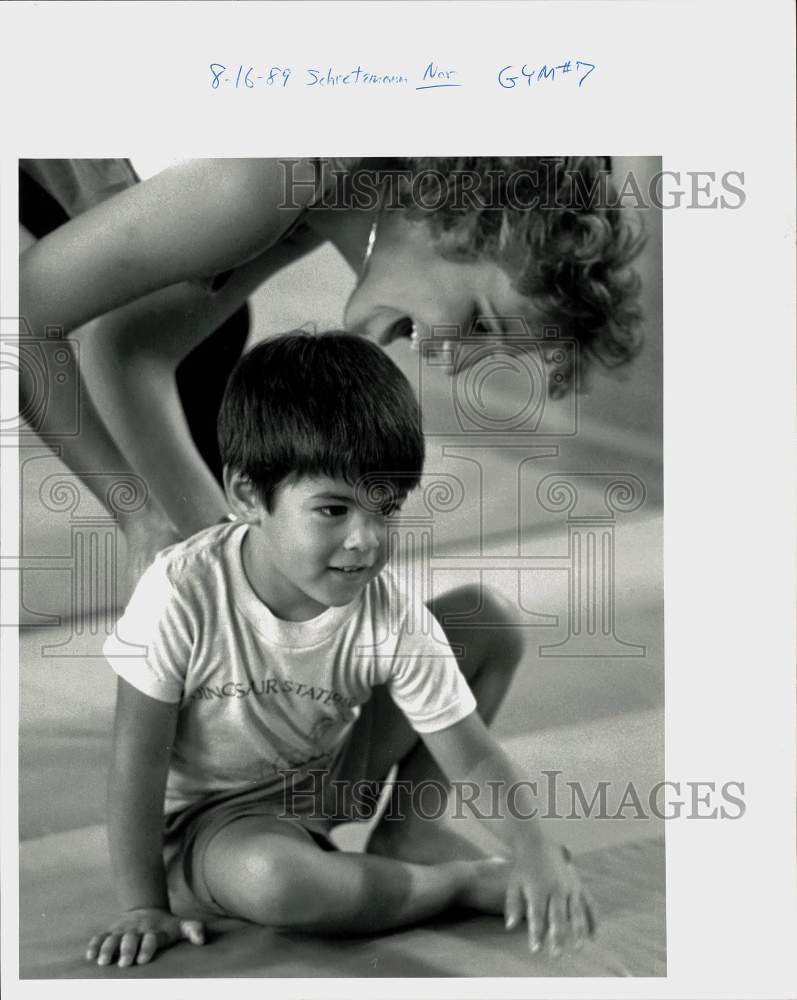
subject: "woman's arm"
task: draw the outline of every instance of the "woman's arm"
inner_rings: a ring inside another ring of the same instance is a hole
[[[290,208],[282,209],[286,179],[279,160],[207,160],[182,164],[117,195],[30,246],[32,240],[21,241],[20,306],[36,341],[46,323],[70,332],[94,317],[100,317],[77,335],[82,347],[79,370],[71,365],[72,395],[62,386],[42,412],[31,413],[32,426],[78,476],[100,472],[141,475],[155,498],[141,510],[120,518],[128,545],[128,575],[134,581],[159,549],[218,520],[227,511],[222,491],[198,454],[179,405],[173,374],[179,361],[229,316],[264,279],[321,242],[292,235],[238,269],[220,292],[213,294],[197,281],[173,284],[181,278],[212,275],[274,243],[295,219],[304,201],[311,201],[316,171],[310,161],[293,162],[289,176],[302,183],[291,187]],[[59,403],[69,404],[79,398],[80,434],[64,437]],[[21,378],[22,411],[28,409],[24,393],[27,382]]]
[[[185,280],[209,277],[243,264],[274,244],[313,199],[316,168],[311,160],[295,162],[287,175],[280,160],[246,159],[213,159],[189,161],[171,168],[116,195],[61,227],[22,254],[20,265],[20,308],[37,337],[47,325],[61,326],[67,333],[95,318],[151,292]],[[295,181],[286,195],[287,176]]]
[[[213,293],[197,284],[184,282],[149,295],[115,311],[81,331],[81,368],[85,383],[108,429],[137,473],[141,475],[183,538],[220,520],[228,509],[222,490],[197,451],[180,403],[174,372],[182,359],[230,316],[264,280],[320,244],[320,238],[303,231],[285,240],[235,271],[220,290]]]

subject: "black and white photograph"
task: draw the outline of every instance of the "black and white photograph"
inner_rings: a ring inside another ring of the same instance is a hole
[[[544,157],[335,160],[219,159],[176,163],[142,180],[134,160],[23,160],[20,164],[21,293],[31,338],[19,350],[24,558],[21,647],[21,833],[26,849],[21,906],[30,912],[30,976],[242,976],[663,975],[666,970],[663,829],[668,804],[663,767],[661,516],[661,215],[653,202],[661,170],[656,158]],[[623,207],[622,191],[653,192],[647,205]],[[62,884],[56,909],[47,887],[55,877]],[[57,338],[43,318],[59,314]]]
[[[796,870],[781,867],[794,833],[793,699],[793,663],[775,653],[757,692],[738,675],[755,631],[754,592],[774,611],[778,599],[737,511],[757,469],[748,443],[730,421],[748,390],[729,385],[742,363],[730,327],[704,325],[702,313],[743,317],[750,292],[729,279],[720,304],[706,234],[730,247],[759,187],[743,153],[672,155],[668,128],[586,122],[563,142],[560,123],[535,130],[529,112],[552,95],[559,108],[593,109],[620,56],[564,29],[566,11],[609,10],[599,3],[493,4],[528,25],[543,11],[560,34],[522,58],[490,28],[488,103],[500,98],[507,120],[469,133],[461,117],[469,81],[478,94],[485,80],[439,41],[455,12],[474,34],[488,4],[195,4],[148,4],[131,38],[158,12],[192,12],[207,31],[235,7],[235,25],[332,21],[371,9],[383,25],[428,11],[435,44],[392,57],[385,39],[355,60],[313,43],[257,62],[251,40],[233,60],[229,35],[195,47],[197,106],[277,130],[227,143],[191,117],[180,123],[142,94],[157,128],[114,128],[112,143],[85,107],[71,143],[53,115],[31,138],[20,121],[3,162],[3,574],[4,707],[4,973],[21,989],[143,981],[161,993],[264,980],[275,996],[318,995],[323,982],[384,996],[420,995],[411,980],[447,995],[608,995],[619,978],[638,982],[622,996],[730,996],[728,970],[696,977],[700,950],[683,914],[706,923],[771,921],[773,943],[794,930],[784,912]],[[52,4],[14,4],[27,43],[31,27],[64,18]],[[132,4],[99,4],[102,38],[134,17]],[[792,963],[779,946],[765,996],[780,998]],[[424,109],[416,130],[405,120],[390,143],[390,115],[408,101]],[[451,110],[442,143],[430,135],[430,102]],[[748,898],[735,916],[716,894],[736,881]],[[785,245],[767,266],[782,299]],[[761,507],[753,530],[761,542],[771,528]],[[750,838],[776,830],[770,855]],[[347,115],[338,142],[329,139],[334,115]],[[737,608],[720,598],[738,575]],[[366,147],[369,114],[379,117],[378,136]],[[794,192],[783,215],[794,236]],[[280,115],[313,107],[299,125]],[[64,4],[85,24],[87,4]]]

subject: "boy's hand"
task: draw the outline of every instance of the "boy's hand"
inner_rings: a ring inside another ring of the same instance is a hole
[[[506,928],[513,930],[525,916],[528,925],[529,943],[532,952],[538,952],[546,943],[551,956],[557,956],[570,941],[578,949],[586,938],[593,936],[596,927],[595,910],[591,897],[580,881],[566,848],[540,842],[525,849],[516,859],[507,890],[505,909]]]
[[[118,964],[122,969],[135,963],[144,964],[150,961],[157,951],[175,944],[184,939],[196,945],[204,945],[204,925],[201,921],[180,919],[167,910],[155,908],[142,908],[128,911],[107,930],[93,936],[88,945],[86,955],[88,961],[96,961],[101,967],[110,964],[118,953]]]

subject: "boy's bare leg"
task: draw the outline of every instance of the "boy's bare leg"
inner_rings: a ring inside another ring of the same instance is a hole
[[[423,866],[365,854],[321,851],[301,830],[279,818],[258,816],[239,819],[218,832],[207,848],[204,859],[204,875],[211,894],[227,913],[262,925],[328,934],[375,933],[420,922],[456,906],[495,914],[502,913],[510,865],[504,860],[457,861]]]
[[[461,647],[463,651],[458,657],[460,668],[467,679],[477,701],[478,711],[485,723],[489,725],[501,704],[524,652],[525,644],[509,603],[487,589],[477,586],[466,586],[443,595],[428,606],[442,624],[449,615],[468,616],[478,608],[472,619],[485,622],[482,628],[474,628],[471,620],[466,627],[454,624],[442,626],[453,648]],[[484,858],[484,852],[466,838],[458,835],[440,822],[414,815],[408,807],[407,797],[396,792],[394,813],[402,819],[382,819],[372,833],[367,846],[368,852],[416,863],[430,864],[446,860]],[[426,748],[406,723],[406,732],[390,742],[395,746],[406,741],[406,751],[399,755],[396,781],[405,783],[404,788],[417,787],[420,783],[434,781],[446,788],[446,778]],[[389,816],[392,810],[388,807],[383,815]],[[401,728],[403,717],[396,725]]]

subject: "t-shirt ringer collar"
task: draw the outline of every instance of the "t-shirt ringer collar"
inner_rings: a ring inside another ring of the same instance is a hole
[[[344,606],[330,607],[314,618],[306,621],[293,622],[277,618],[255,593],[244,571],[241,547],[249,526],[241,523],[228,537],[226,560],[235,604],[260,634],[275,644],[291,647],[305,647],[315,645],[332,635],[350,616],[364,597],[360,593],[353,601]]]

